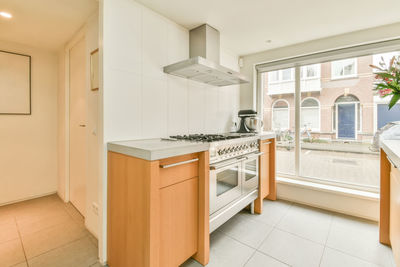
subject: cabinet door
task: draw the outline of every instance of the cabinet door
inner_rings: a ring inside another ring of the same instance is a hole
[[[397,266],[400,266],[400,171],[392,166],[392,169],[390,177],[390,232],[390,240],[395,260]]]
[[[180,265],[197,252],[198,230],[198,211],[199,207],[198,196],[198,177],[196,177],[161,189],[160,190],[160,266],[167,267],[176,267]]]

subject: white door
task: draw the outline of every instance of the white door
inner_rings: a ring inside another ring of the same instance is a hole
[[[70,49],[69,58],[69,68],[70,78],[69,76],[70,90],[69,124],[70,134],[70,153],[69,157],[70,165],[70,183],[69,187],[71,203],[75,206],[82,215],[85,216],[86,196],[87,161],[86,106],[86,52],[85,40],[84,38]]]

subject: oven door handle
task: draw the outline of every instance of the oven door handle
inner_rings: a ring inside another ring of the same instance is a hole
[[[210,168],[210,170],[215,170],[231,165],[236,165],[236,164],[241,162],[247,159],[247,157],[238,157],[240,158],[236,158],[234,161],[224,162],[226,163],[214,164],[209,166]]]
[[[246,157],[246,159],[251,159],[255,158],[264,154],[264,152],[258,152],[260,153],[255,153]]]

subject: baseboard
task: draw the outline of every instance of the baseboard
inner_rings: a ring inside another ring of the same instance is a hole
[[[15,200],[13,201],[2,203],[0,203],[0,206],[3,206],[17,203],[21,202],[38,198],[47,196],[52,195],[57,193],[57,191],[53,191],[51,192],[50,192],[42,194],[32,196]]]
[[[371,197],[359,196],[355,194],[345,194],[342,192],[338,192],[326,190],[322,190],[316,187],[309,187],[295,183],[291,184],[287,182],[281,183],[278,182],[277,187],[277,198],[280,199],[310,206],[348,215],[362,218],[374,221],[379,221],[379,199]]]

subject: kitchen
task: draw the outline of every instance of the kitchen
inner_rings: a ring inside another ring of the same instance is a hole
[[[399,22],[394,11],[384,15],[376,14],[375,8],[360,1],[343,10],[335,5],[327,8],[311,1],[302,4],[294,3],[293,10],[278,2],[236,3],[219,2],[169,1],[168,5],[162,1],[105,0],[98,3],[98,43],[87,51],[94,52],[98,47],[99,71],[99,90],[87,89],[88,118],[79,122],[90,143],[86,148],[87,176],[85,210],[72,203],[83,217],[85,226],[93,236],[86,234],[85,238],[96,243],[96,263],[78,258],[74,266],[157,266],[396,266],[398,249],[395,218],[396,204],[387,192],[397,193],[389,172],[396,172],[397,161],[396,142],[383,147],[385,153],[366,152],[368,159],[381,157],[380,177],[370,178],[381,181],[382,197],[374,184],[366,190],[347,181],[343,183],[321,179],[302,179],[303,158],[331,156],[329,165],[344,164],[352,176],[356,167],[365,166],[364,155],[357,151],[359,158],[350,160],[346,145],[360,145],[360,151],[373,143],[371,136],[361,130],[382,117],[378,111],[368,118],[366,110],[388,102],[355,102],[334,102],[337,119],[346,106],[355,116],[348,118],[352,131],[369,141],[348,140],[340,141],[333,131],[302,132],[303,119],[324,123],[325,117],[312,117],[312,111],[304,119],[300,113],[316,110],[316,106],[301,106],[302,100],[322,98],[328,89],[323,86],[341,83],[340,93],[347,97],[355,94],[353,71],[360,77],[366,76],[359,59],[352,65],[342,67],[335,75],[351,72],[347,77],[327,82],[322,64],[399,50],[398,30]],[[63,182],[68,189],[68,151],[62,149],[68,141],[65,118],[69,113],[65,106],[58,105],[52,134],[60,148],[54,150],[58,171],[54,170],[55,184],[46,194],[57,192],[63,202],[68,203],[68,190],[56,188]],[[303,92],[301,86],[303,78],[314,70],[301,68],[313,64],[322,65],[308,80],[321,76],[321,88]],[[272,94],[266,92],[287,82],[285,74],[291,76],[292,89]],[[39,193],[1,202],[9,204],[46,195]],[[67,103],[68,93],[55,85],[59,103]],[[41,254],[37,253],[32,260],[25,250],[27,264],[34,266]],[[75,257],[65,252],[67,243],[57,247],[69,260]],[[320,114],[333,110],[320,100]],[[282,165],[293,167],[291,175],[282,172]],[[277,80],[269,84],[271,73],[279,70]],[[56,266],[54,262],[43,260],[40,266]],[[293,17],[298,23],[280,20],[285,16]],[[290,129],[276,130],[279,124],[288,124]],[[327,124],[342,128],[339,119]],[[72,266],[70,261],[60,261],[60,266]],[[367,20],[368,15],[378,16],[377,21]],[[370,165],[379,174],[379,165]],[[16,187],[10,185],[6,190],[17,191]],[[334,148],[328,153],[324,150],[328,145]],[[335,140],[319,138],[324,134]],[[318,170],[318,164],[311,164],[311,168]],[[313,143],[304,140],[306,134]],[[325,27],[316,22],[326,21]],[[388,4],[396,6],[395,2],[388,0]],[[292,69],[292,74],[281,70]],[[362,116],[355,112],[360,107]]]

